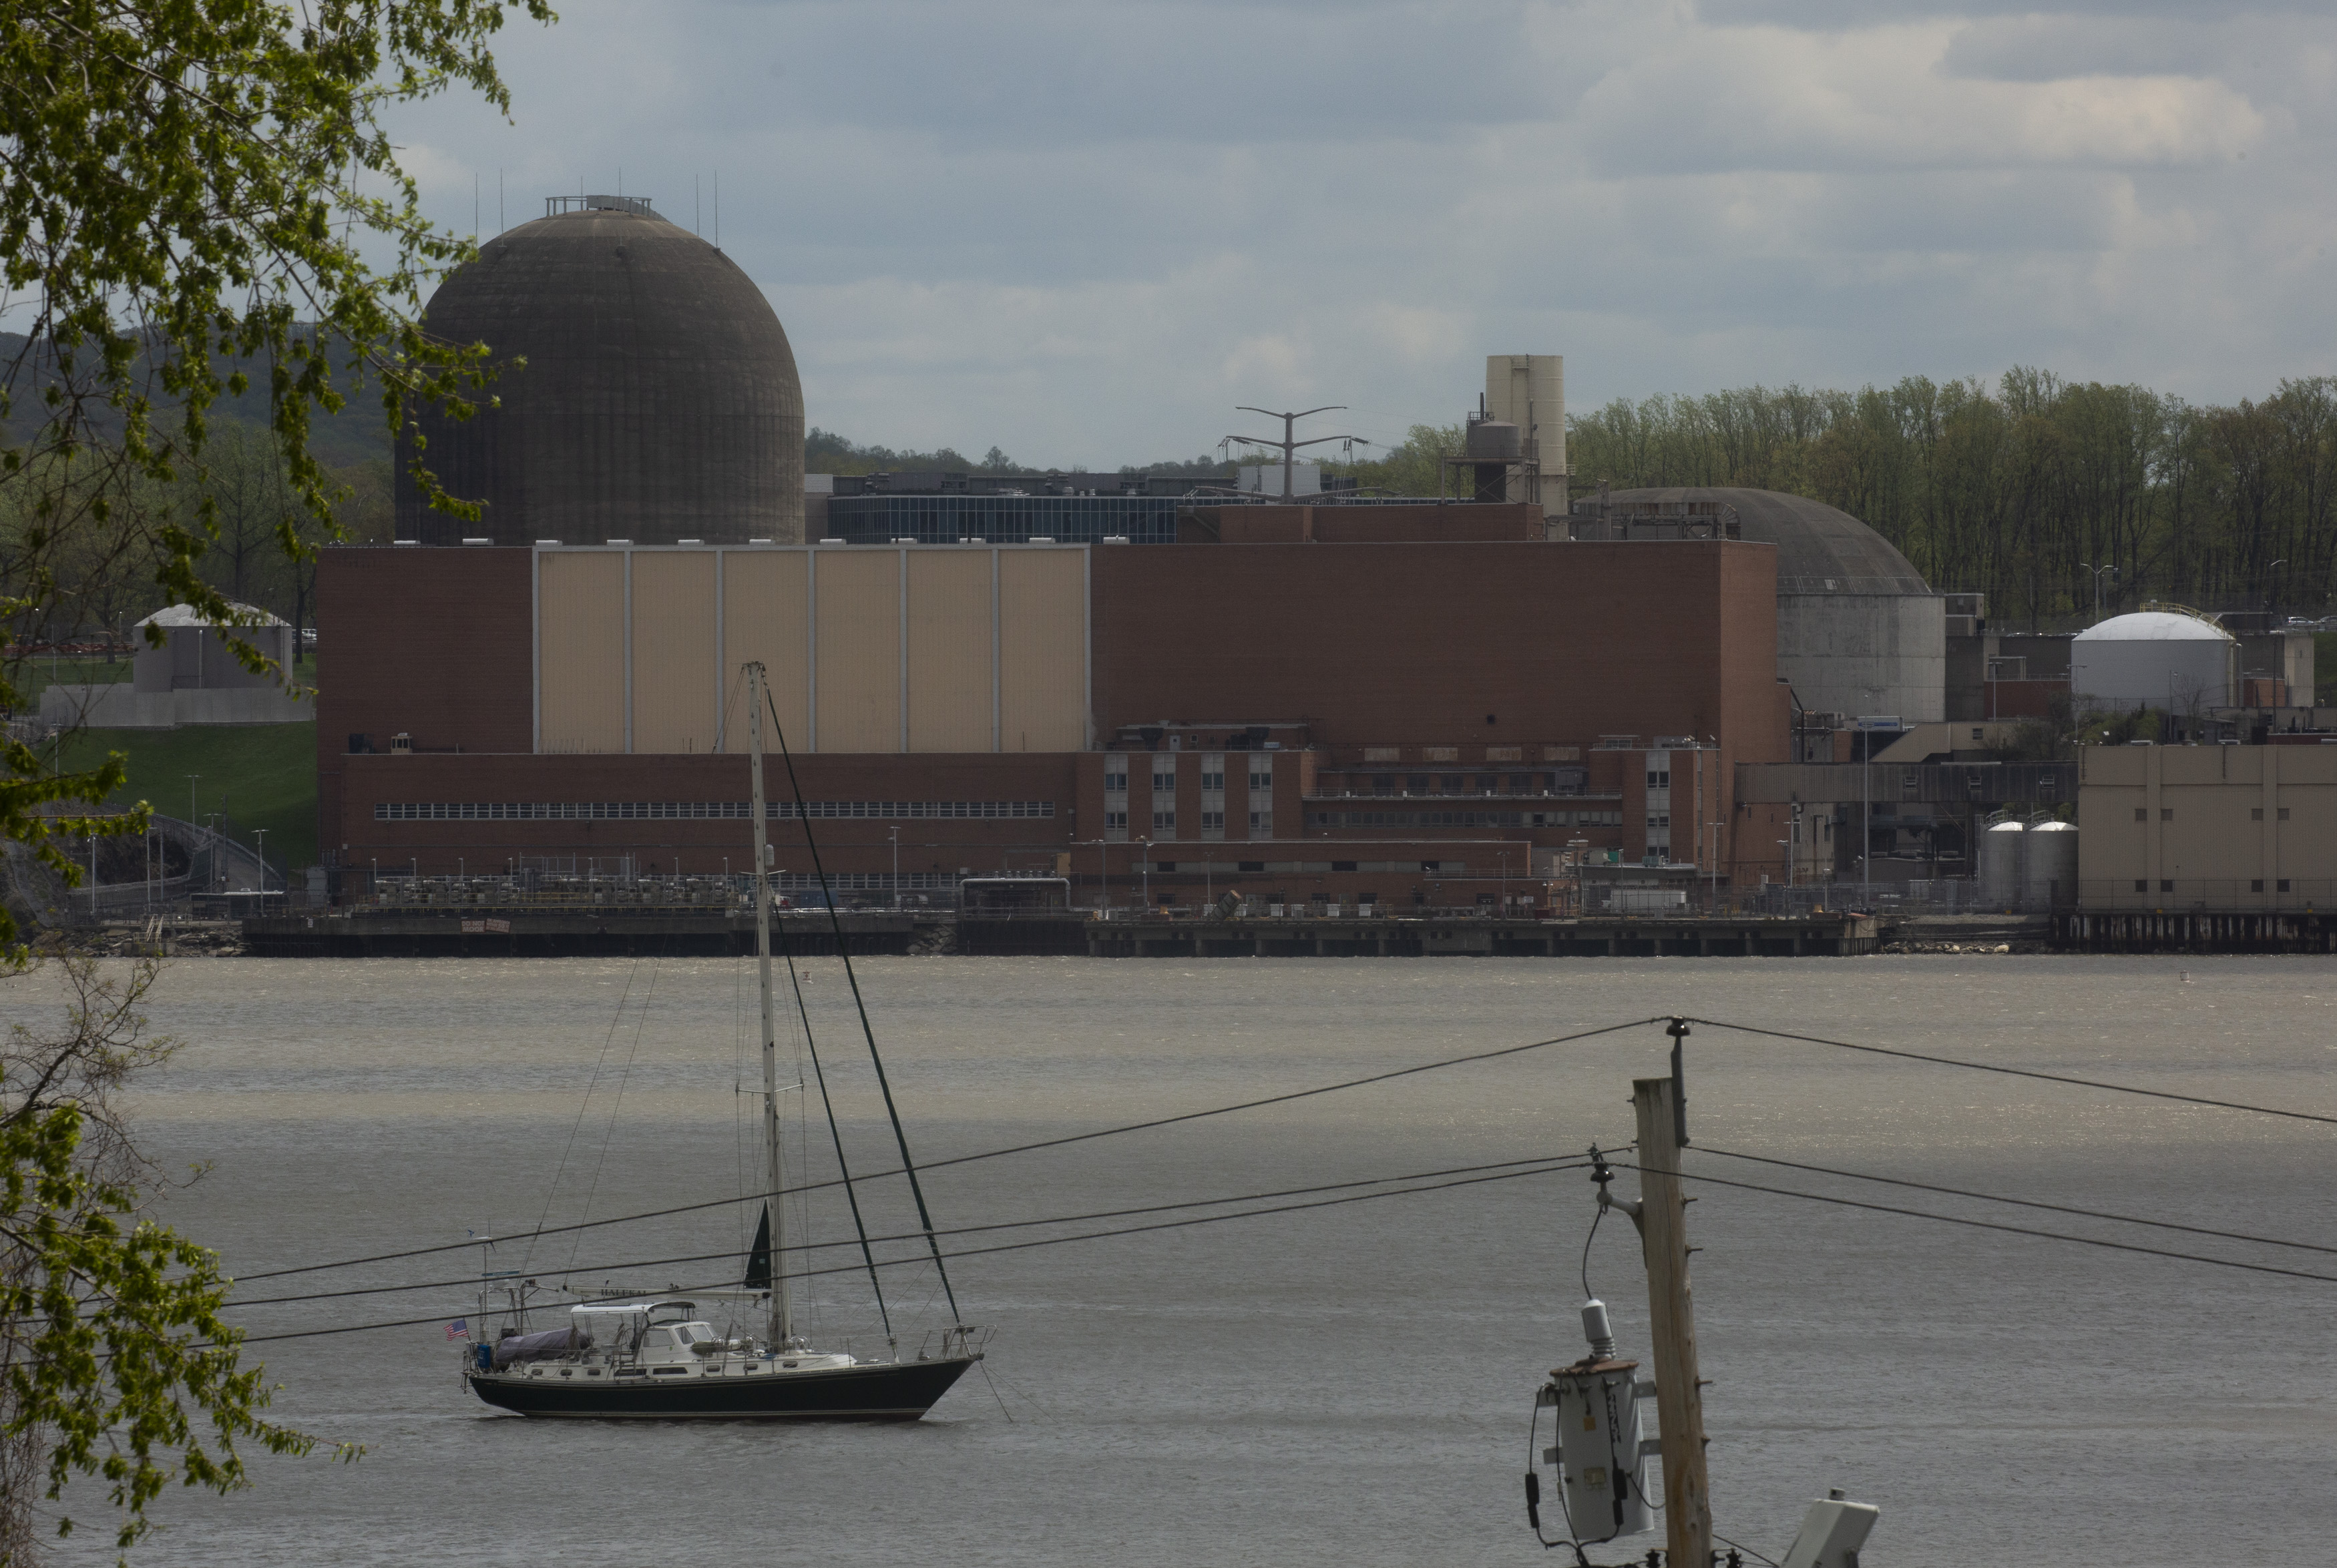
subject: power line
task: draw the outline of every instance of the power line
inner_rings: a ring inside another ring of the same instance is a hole
[[[1237,1220],[1257,1218],[1516,1179],[1587,1166],[1578,1164],[1501,1172],[1386,1191],[1358,1193],[1312,1202],[1153,1222],[1064,1237],[1053,1237],[947,1251],[944,1257],[952,1260],[982,1256]],[[244,1337],[239,1344],[328,1336],[445,1322],[444,1312],[427,1317]],[[796,1271],[784,1275],[788,1280],[810,1279],[836,1273],[857,1272],[861,1265],[850,1263]],[[880,1262],[879,1267],[917,1266],[929,1260],[914,1256]],[[710,1287],[685,1287],[682,1291]]]
[[[930,1170],[1033,1152],[1290,1102],[1441,1069],[1501,1058],[1556,1046],[1569,1044],[1666,1020],[1669,1015],[1658,1015],[1524,1044],[1423,1063],[1387,1072],[1198,1111],[1165,1116],[927,1163],[920,1169]],[[289,1267],[238,1276],[240,1282],[351,1267],[462,1250],[482,1243],[474,1239],[329,1262]],[[514,1234],[507,1240],[527,1238],[687,1213],[758,1199],[734,1196]],[[834,1178],[785,1189],[786,1195],[821,1190],[842,1183]],[[877,1180],[903,1174],[897,1168],[874,1172],[859,1180]]]
[[[2337,1284],[2337,1276],[2248,1262],[1963,1217],[1914,1210],[1824,1194],[1812,1193],[1681,1171],[1682,1179],[1857,1209],[1894,1214],[1957,1225],[2251,1271]],[[1617,1168],[1638,1170],[1638,1166],[1618,1164]]]
[[[1892,1047],[1867,1045],[1693,1017],[1685,1021],[1736,1032],[1821,1045],[1854,1051],[2184,1103],[2337,1125],[2337,1116],[2191,1096],[2000,1065],[1951,1058]]]
[[[1252,1193],[936,1230],[935,1235],[953,1236],[1150,1214],[1190,1208],[1211,1207],[1452,1176],[1530,1165],[1553,1171],[1588,1168],[1587,1163],[1572,1156],[1539,1156],[1384,1177],[1363,1179]],[[416,1283],[321,1291],[227,1303],[227,1310],[308,1301],[476,1285],[480,1281],[476,1275]],[[561,1271],[562,1276],[709,1261],[738,1255],[736,1247],[722,1251],[610,1262]],[[791,1244],[786,1251],[805,1252],[864,1245],[856,1239]],[[925,1232],[921,1230],[865,1238],[866,1245],[921,1240]],[[896,1263],[918,1261],[914,1258],[893,1261]],[[869,1257],[866,1267],[879,1266]]]
[[[2176,1231],[2234,1241],[2337,1255],[2337,1246],[2298,1242],[2225,1230],[1966,1190],[1910,1180],[1837,1169],[1718,1149],[1706,1144],[1695,1146],[1702,1153],[1811,1173],[1899,1186],[1966,1198],[2016,1205],[2124,1223]]]

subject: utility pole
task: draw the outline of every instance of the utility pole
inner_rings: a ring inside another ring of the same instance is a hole
[[[1671,1077],[1634,1080],[1640,1193],[1639,1224],[1648,1280],[1650,1326],[1661,1440],[1667,1536],[1667,1563],[1687,1568],[1706,1568],[1712,1561],[1713,1537],[1701,1395],[1690,1289],[1679,1153],[1687,1142],[1682,1047],[1688,1025],[1676,1018],[1667,1029],[1673,1039]]]
[[[1260,413],[1266,416],[1282,419],[1285,424],[1285,436],[1280,442],[1236,434],[1226,437],[1227,442],[1247,442],[1259,446],[1277,448],[1283,454],[1283,477],[1282,500],[1286,502],[1294,500],[1293,479],[1294,453],[1301,447],[1337,441],[1352,441],[1359,438],[1336,434],[1298,442],[1293,435],[1296,419],[1325,412],[1345,411],[1346,405],[1327,405],[1305,411],[1293,412],[1270,411],[1240,404],[1237,411]]]

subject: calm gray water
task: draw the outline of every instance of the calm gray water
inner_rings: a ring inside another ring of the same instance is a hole
[[[969,1319],[997,1327],[989,1363],[917,1426],[874,1428],[541,1425],[490,1413],[464,1392],[437,1324],[263,1346],[284,1418],[367,1449],[357,1466],[260,1460],[254,1489],[228,1501],[173,1494],[147,1560],[177,1563],[1540,1563],[1518,1495],[1531,1392],[1546,1368],[1574,1358],[1589,1183],[1567,1174],[1271,1218],[963,1260],[953,1276]],[[1707,1187],[1691,1212],[1716,1521],[1723,1534],[1780,1556],[1808,1498],[1834,1485],[1883,1509],[1866,1561],[1912,1568],[1994,1561],[2114,1565],[2323,1560],[2337,1529],[2335,1285],[2254,1274]],[[2337,965],[2313,959],[2066,959],[1995,957],[1786,960],[875,960],[861,970],[919,1155],[936,1159],[1673,1010],[2337,1115],[2332,1058]],[[748,977],[730,962],[322,962],[213,959],[176,964],[151,1011],[187,1047],[138,1101],[154,1150],[212,1167],[166,1214],[243,1273],[577,1218],[641,1211],[738,1191]],[[1700,1030],[1690,1043],[1692,1131],[1697,1144],[2337,1245],[2336,1129]],[[1630,1077],[1662,1072],[1666,1040],[1655,1028],[1274,1108],[935,1173],[929,1187],[940,1225],[1052,1215],[1456,1166],[1627,1139]],[[2337,1273],[2337,1259],[2121,1227],[1743,1165],[1697,1151],[1691,1170]],[[743,1244],[735,1213],[542,1242],[528,1266],[544,1272]],[[885,1164],[885,1135],[830,962],[809,988],[856,1160]],[[461,1288],[249,1310],[254,1333],[473,1310]],[[1644,1280],[1627,1225],[1602,1229],[1590,1264],[1628,1353],[1646,1354]],[[814,1309],[825,1338],[874,1343],[864,1292],[827,1281]],[[455,1279],[476,1267],[464,1252],[310,1279],[342,1285]],[[931,1275],[901,1273],[904,1314],[931,1328]],[[894,1183],[870,1194],[878,1229],[900,1229],[909,1211]]]

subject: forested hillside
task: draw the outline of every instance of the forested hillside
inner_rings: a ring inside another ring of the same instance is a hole
[[[2000,625],[2064,618],[2092,609],[2092,567],[2116,566],[2105,579],[2104,608],[2159,598],[2214,609],[2269,607],[2317,615],[2329,606],[2337,569],[2332,497],[2337,497],[2337,377],[2284,381],[2264,401],[2204,407],[2139,386],[2066,383],[2047,372],[2015,368],[1996,385],[1912,378],[1853,393],[1752,387],[1707,394],[1619,401],[1571,419],[1569,457],[1577,497],[1596,486],[1736,485],[1790,491],[1839,505],[1889,536],[1938,589],[1986,590]]]

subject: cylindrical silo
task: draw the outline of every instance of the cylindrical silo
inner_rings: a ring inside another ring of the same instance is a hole
[[[2048,822],[2029,830],[2020,841],[2026,852],[2023,876],[2025,901],[2029,908],[2042,911],[2077,902],[2078,828],[2073,823]]]
[[[2023,892],[2022,875],[2025,827],[2019,821],[2007,821],[1991,825],[1980,837],[1979,868],[1980,895],[1983,904],[2002,909],[2019,901]]]

